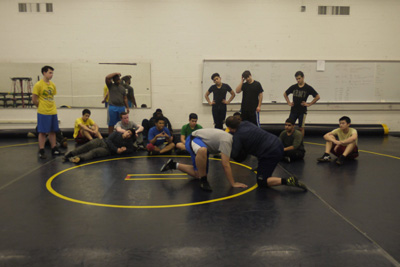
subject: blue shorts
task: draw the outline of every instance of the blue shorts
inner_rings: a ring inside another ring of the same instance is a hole
[[[57,114],[53,115],[45,115],[37,113],[37,131],[40,133],[46,133],[55,132],[59,132],[58,118]]]
[[[304,128],[305,124],[306,115],[308,114],[304,113],[301,113],[291,112],[289,118],[293,120],[295,123],[298,118],[298,125],[300,128]]]
[[[195,171],[199,170],[197,168],[195,158],[196,160],[196,154],[199,148],[204,147],[208,148],[207,147],[200,137],[195,137],[189,136],[186,138],[185,147],[186,149],[189,153],[191,157],[193,166]],[[207,151],[207,166],[206,173],[208,173],[209,165],[209,163],[208,158],[209,154]]]
[[[118,106],[109,105],[108,110],[108,126],[115,126],[115,125],[119,120],[120,122],[120,114],[123,112],[125,112],[125,108],[123,105],[122,107]]]

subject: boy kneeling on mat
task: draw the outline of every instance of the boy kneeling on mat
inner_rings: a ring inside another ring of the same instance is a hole
[[[339,128],[336,129],[324,135],[324,139],[328,142],[326,142],[325,154],[321,157],[317,159],[320,162],[327,162],[331,161],[330,153],[331,153],[338,157],[335,162],[339,165],[343,165],[345,160],[350,159],[354,159],[359,156],[357,147],[358,137],[357,130],[349,127],[351,122],[350,117],[344,116],[339,119]]]

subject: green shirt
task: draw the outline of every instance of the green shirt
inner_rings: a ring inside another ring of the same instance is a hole
[[[285,148],[291,146],[293,146],[295,150],[299,149],[297,150],[305,151],[303,143],[303,137],[302,133],[298,130],[296,130],[289,136],[285,130],[283,131],[282,131],[279,137],[282,143]]]
[[[183,126],[182,127],[181,131],[181,135],[184,135],[186,139],[190,134],[191,136],[192,132],[203,128],[201,125],[197,124],[196,125],[193,130],[192,128],[191,130],[189,123]]]

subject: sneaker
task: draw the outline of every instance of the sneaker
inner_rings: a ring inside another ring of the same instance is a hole
[[[331,160],[331,159],[330,155],[328,155],[324,154],[323,156],[317,159],[317,161],[322,162],[330,162]]]
[[[213,158],[220,159],[221,159],[221,153],[217,153],[219,154],[215,154],[214,153]]]
[[[161,168],[160,171],[163,172],[170,170],[172,170],[176,169],[176,162],[173,161],[173,159],[169,159]]]
[[[203,189],[205,191],[211,192],[212,190],[212,189],[207,180],[205,179],[201,179],[200,184],[201,189]]]
[[[300,182],[297,178],[297,177],[294,176],[287,179],[287,184],[288,186],[292,186],[300,188],[306,191],[307,191],[307,189],[306,185]]]
[[[65,154],[61,152],[60,152],[57,147],[56,147],[52,149],[52,155],[57,156]]]
[[[290,157],[286,156],[282,159],[286,162],[288,163],[292,162],[291,161]]]
[[[39,151],[39,154],[38,155],[40,159],[45,159],[48,157],[46,156],[44,151]]]
[[[336,162],[337,165],[343,165],[345,160],[345,157],[343,156],[341,156],[337,158],[335,162]]]
[[[63,156],[65,157],[62,157],[62,161],[65,162],[69,160],[69,158],[73,157],[72,153],[71,152],[71,151],[67,153]]]

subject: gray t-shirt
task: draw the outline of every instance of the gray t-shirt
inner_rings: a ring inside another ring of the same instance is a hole
[[[118,107],[125,106],[124,100],[124,96],[126,96],[126,92],[125,88],[121,85],[117,85],[113,83],[112,83],[108,85],[107,86],[109,90],[109,104],[115,106],[120,106]]]
[[[197,130],[192,133],[192,136],[200,137],[205,144],[206,144],[208,151],[212,154],[216,154],[220,152],[224,154],[229,157],[230,157],[231,154],[233,138],[232,135],[220,129],[210,128],[206,129],[201,129]]]
[[[138,130],[138,128],[139,128],[137,124],[132,121],[129,121],[127,125],[122,124],[122,123],[120,120],[115,126],[115,130],[118,127],[120,127],[125,130],[127,130],[133,128],[136,130]]]

